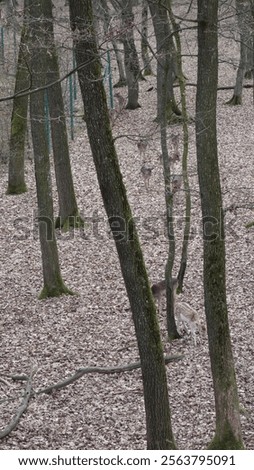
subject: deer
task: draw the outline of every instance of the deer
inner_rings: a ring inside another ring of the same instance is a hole
[[[180,323],[182,323],[185,331],[188,332],[189,328],[193,341],[195,348],[197,344],[196,337],[196,330],[201,334],[202,330],[205,330],[205,326],[201,326],[200,318],[198,312],[195,310],[188,304],[184,302],[180,302],[176,301],[175,297],[176,291],[178,287],[178,278],[172,278],[172,284],[174,300],[174,307],[178,332],[180,329]],[[166,290],[166,281],[162,280],[157,283],[152,285],[151,289],[154,297],[158,302],[158,311],[160,312],[161,303],[162,297]]]
[[[153,167],[150,166],[147,162],[143,162],[143,164],[141,168],[141,173],[144,180],[146,190],[148,191],[149,189],[149,181],[152,174]]]
[[[137,145],[141,158],[144,159],[145,155],[148,145],[148,139],[146,138],[141,138],[137,141]]]
[[[175,194],[175,193],[180,191],[182,185],[183,179],[182,175],[178,175],[174,174],[176,175],[172,175],[172,193]]]
[[[166,290],[166,281],[164,280],[162,280],[157,283],[153,284],[151,288],[154,299],[157,300],[158,304],[158,311],[160,312],[162,296],[165,294]],[[172,284],[174,298],[178,285],[178,279],[176,278],[172,278]]]
[[[172,157],[169,157],[169,162],[172,163],[173,166],[175,163],[180,161],[180,159],[179,154],[175,153],[174,152]],[[161,153],[159,156],[160,163],[163,164],[163,156]]]
[[[173,152],[172,157],[169,158],[169,161],[173,163],[173,164],[178,161],[179,163],[180,159],[179,144],[180,137],[179,134],[172,134],[171,137],[171,141],[173,149]]]
[[[188,332],[188,328],[189,328],[195,348],[197,343],[196,338],[196,331],[197,331],[201,334],[201,330],[206,328],[202,328],[201,325],[200,318],[198,312],[191,307],[191,306],[186,303],[182,302],[175,302],[175,312],[176,318],[177,328],[179,331],[180,323],[181,321],[182,323],[185,331]]]
[[[179,142],[179,134],[172,134],[171,136],[171,140],[173,149],[172,156],[170,156],[168,157],[169,163],[173,164],[172,165],[172,169],[173,169],[176,162],[180,162]],[[163,156],[162,153],[159,157],[160,163],[163,163]]]

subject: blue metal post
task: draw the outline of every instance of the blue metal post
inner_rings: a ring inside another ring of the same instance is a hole
[[[77,98],[77,87],[76,72],[74,72],[73,77],[73,92],[74,100],[78,99]],[[73,52],[73,69],[77,68],[76,67],[76,60],[74,50]]]

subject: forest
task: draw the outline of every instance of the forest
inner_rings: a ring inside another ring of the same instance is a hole
[[[0,118],[1,132],[0,163],[0,338],[0,450],[27,449],[41,450],[124,449],[129,450],[154,449],[254,450],[253,396],[254,392],[253,293],[254,273],[252,259],[254,220],[253,159],[254,137],[254,0],[10,0],[1,0],[0,5]]]

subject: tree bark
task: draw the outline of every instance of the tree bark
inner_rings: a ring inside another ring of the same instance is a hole
[[[118,46],[117,41],[113,36],[113,32],[111,38],[110,36],[110,40],[112,44],[115,55],[118,68],[119,75],[119,79],[118,81],[114,86],[114,88],[122,87],[127,85],[122,57],[122,53],[119,49]],[[110,32],[110,17],[109,10],[107,2],[107,0],[100,0],[100,5],[104,22],[104,30],[105,34],[111,33]]]
[[[178,274],[178,291],[182,292],[183,286],[183,282],[187,265],[188,251],[191,221],[191,199],[188,175],[188,149],[189,143],[188,120],[186,96],[186,92],[185,79],[182,67],[182,50],[179,29],[171,7],[172,1],[168,0],[168,10],[174,34],[176,46],[176,59],[178,74],[178,78],[180,91],[182,114],[183,142],[182,167],[182,172],[185,196],[185,221],[183,237],[182,249],[180,267]]]
[[[91,0],[70,0],[70,13],[77,65],[85,65],[78,70],[79,79],[85,111],[88,117],[87,124],[87,130],[102,196],[116,246],[124,280],[132,311],[140,356],[143,382],[147,432],[147,449],[175,449],[175,444],[172,431],[165,370],[162,348],[156,312],[135,225],[127,198],[125,188],[119,166],[112,136],[101,72],[101,64],[99,59],[93,22]]]
[[[160,2],[155,2],[152,0],[148,0],[148,3],[152,17],[154,30],[156,38],[157,64],[157,115],[156,120],[159,122],[161,118],[161,113],[163,89],[166,83],[166,113],[167,121],[170,125],[175,122],[179,122],[179,117],[181,113],[178,108],[174,96],[173,86],[175,78],[176,78],[172,47],[172,35],[169,23],[167,11],[167,0]]]
[[[171,183],[172,178],[167,143],[167,131],[166,108],[167,82],[165,79],[161,90],[160,101],[160,130],[161,146],[163,166],[163,171],[165,190],[166,220],[168,243],[168,253],[165,271],[166,289],[167,311],[167,331],[169,340],[177,339],[181,337],[177,330],[177,328],[174,313],[174,294],[172,282],[172,273],[175,257],[175,242],[174,229],[173,206],[174,201]]]
[[[30,97],[30,109],[31,127],[34,155],[35,174],[38,206],[38,213],[39,233],[42,256],[44,286],[39,298],[52,297],[71,293],[64,283],[61,277],[54,227],[53,202],[52,197],[49,154],[45,129],[44,116],[44,90],[36,93],[32,93]],[[46,69],[47,65],[46,50],[44,40],[44,30],[46,26],[44,6],[45,6],[44,0],[28,0],[29,23],[30,49],[30,67],[32,74],[32,89],[46,85]]]
[[[242,95],[244,79],[246,73],[250,73],[253,65],[250,61],[250,57],[252,54],[252,33],[250,25],[251,23],[251,17],[250,4],[249,0],[236,0],[236,8],[237,20],[240,33],[240,60],[237,72],[236,81],[233,96],[226,104],[233,105],[242,105]]]
[[[141,53],[144,67],[143,72],[144,76],[152,75],[151,60],[149,56],[148,49],[148,7],[147,0],[142,0],[142,24],[141,49]]]
[[[68,138],[65,115],[61,84],[59,80],[60,77],[57,54],[54,38],[52,6],[52,0],[44,0],[45,28],[41,33],[45,35],[44,42],[47,48],[46,54],[47,62],[47,83],[58,82],[54,85],[49,87],[47,91],[48,97],[52,141],[56,180],[58,194],[59,208],[59,215],[56,221],[56,228],[62,228],[67,231],[70,227],[80,227],[81,221],[76,200],[70,161]]]
[[[208,2],[204,0],[198,0],[198,72],[196,106],[196,135],[198,172],[201,200],[203,224],[204,278],[205,311],[206,315],[210,357],[214,388],[216,417],[216,428],[215,435],[209,446],[210,449],[243,449],[241,432],[238,397],[228,320],[226,295],[224,227],[220,181],[217,150],[216,111],[218,76],[218,34],[217,30],[218,14],[218,1]]]
[[[139,67],[138,57],[135,45],[133,33],[134,15],[132,9],[132,0],[121,0],[122,8],[121,14],[122,18],[122,30],[123,28],[122,40],[124,48],[124,60],[126,76],[128,91],[128,99],[126,109],[134,110],[140,107],[138,102],[139,92],[139,83],[138,81],[141,76],[141,73]]]
[[[254,103],[254,0],[250,0],[251,12],[251,17],[252,21],[251,21],[252,39],[252,58],[253,70],[252,74],[253,80],[253,95],[252,93],[253,99],[253,105]]]
[[[29,78],[29,71],[27,65],[28,58],[27,45],[27,22],[24,14],[24,23],[22,28],[17,66],[15,88],[15,97],[13,101],[13,107],[11,121],[10,149],[9,162],[8,185],[7,194],[20,194],[27,191],[25,180],[24,167],[26,134],[27,128],[28,95],[20,97],[19,98],[18,93],[25,90],[28,90],[30,81]],[[24,7],[24,11],[26,11],[26,0],[25,0]]]

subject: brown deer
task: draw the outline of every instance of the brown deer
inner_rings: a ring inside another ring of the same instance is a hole
[[[175,300],[175,296],[178,285],[178,278],[172,278],[172,284],[174,296],[174,300],[176,320],[177,328],[179,332],[180,327],[180,323],[182,323],[185,331],[188,332],[189,328],[193,342],[195,347],[197,343],[196,338],[197,330],[200,335],[201,332],[206,330],[205,326],[201,325],[200,318],[198,312],[185,302],[179,302]],[[154,297],[158,302],[158,311],[160,312],[161,303],[162,297],[166,290],[166,281],[162,280],[157,283],[152,285],[151,289]]]
[[[182,175],[173,175],[172,178],[172,193],[175,194],[175,193],[180,191],[182,185],[183,179]]]
[[[148,191],[149,189],[149,181],[151,177],[152,173],[153,167],[150,166],[147,162],[143,162],[143,164],[141,168],[141,173],[144,180],[146,190]]]
[[[151,288],[154,298],[155,299],[157,300],[158,304],[158,311],[160,312],[162,298],[166,291],[166,282],[167,281],[163,280],[157,283],[153,284]],[[178,285],[178,279],[176,278],[172,278],[172,282],[173,292],[174,298]]]
[[[145,155],[148,145],[148,139],[146,138],[141,138],[137,141],[137,145],[141,158],[144,159]]]
[[[188,328],[189,328],[194,345],[195,347],[197,343],[196,340],[196,332],[197,330],[200,334],[202,332],[201,331],[206,328],[201,326],[200,318],[198,312],[191,307],[191,306],[186,303],[182,302],[176,302],[175,305],[175,313],[177,321],[177,327],[179,330],[180,322],[182,322],[185,331],[188,332]]]

